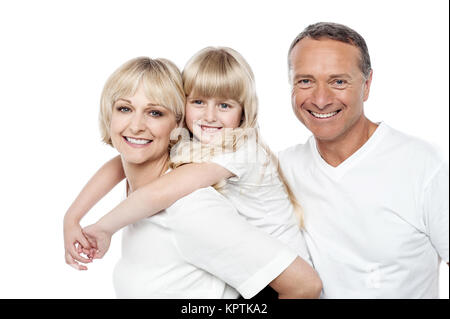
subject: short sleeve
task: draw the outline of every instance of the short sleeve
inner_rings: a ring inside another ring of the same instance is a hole
[[[448,163],[443,163],[431,178],[425,187],[424,200],[424,210],[428,233],[432,244],[440,256],[445,262],[449,263],[449,172]]]
[[[247,141],[234,152],[228,152],[216,155],[212,157],[210,161],[219,165],[231,172],[234,176],[229,179],[232,181],[237,181],[242,179],[247,173],[251,166],[261,161],[262,153],[260,148],[258,148],[255,141]]]
[[[186,261],[214,275],[233,287],[245,298],[251,298],[265,287],[288,267],[297,257],[296,253],[276,239],[263,232],[245,221],[224,197],[211,188],[205,188],[192,193],[187,201],[178,201],[175,215],[171,217],[171,225],[173,229],[174,239],[180,253]]]

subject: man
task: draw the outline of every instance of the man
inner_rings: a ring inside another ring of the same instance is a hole
[[[438,298],[438,270],[441,259],[449,263],[449,244],[448,165],[429,144],[395,130],[384,123],[372,123],[364,114],[363,104],[368,99],[372,77],[370,58],[364,39],[352,29],[335,23],[318,23],[307,27],[293,42],[288,55],[290,78],[292,86],[292,107],[297,117],[313,134],[306,144],[293,146],[280,154],[281,166],[305,212],[305,235],[314,265],[323,281],[323,298]]]

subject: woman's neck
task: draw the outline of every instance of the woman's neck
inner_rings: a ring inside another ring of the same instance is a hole
[[[130,193],[143,186],[158,178],[168,170],[169,164],[169,154],[165,154],[165,155],[158,159],[153,161],[149,161],[141,164],[136,164],[125,162],[122,157],[122,163],[124,171],[129,187],[129,193]]]

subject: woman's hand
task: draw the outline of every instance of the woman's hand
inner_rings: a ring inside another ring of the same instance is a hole
[[[89,253],[89,257],[92,258],[99,259],[103,257],[109,248],[111,241],[112,233],[103,228],[99,222],[88,226],[82,229],[83,233],[88,240],[93,250]]]
[[[64,220],[64,237],[65,259],[66,263],[74,268],[78,270],[86,270],[89,268],[79,263],[84,263],[86,264],[92,262],[92,258],[85,258],[80,254],[87,254],[92,251],[92,247],[87,239],[83,234],[81,227],[78,222]]]

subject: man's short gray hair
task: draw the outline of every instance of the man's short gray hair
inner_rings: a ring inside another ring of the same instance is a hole
[[[361,54],[360,61],[360,68],[365,78],[367,79],[372,69],[368,49],[364,38],[354,30],[344,25],[330,22],[320,22],[308,26],[296,37],[290,46],[288,54],[288,70],[290,71],[292,66],[290,59],[291,52],[297,43],[304,38],[308,37],[317,40],[322,38],[326,38],[350,44],[359,48]]]

